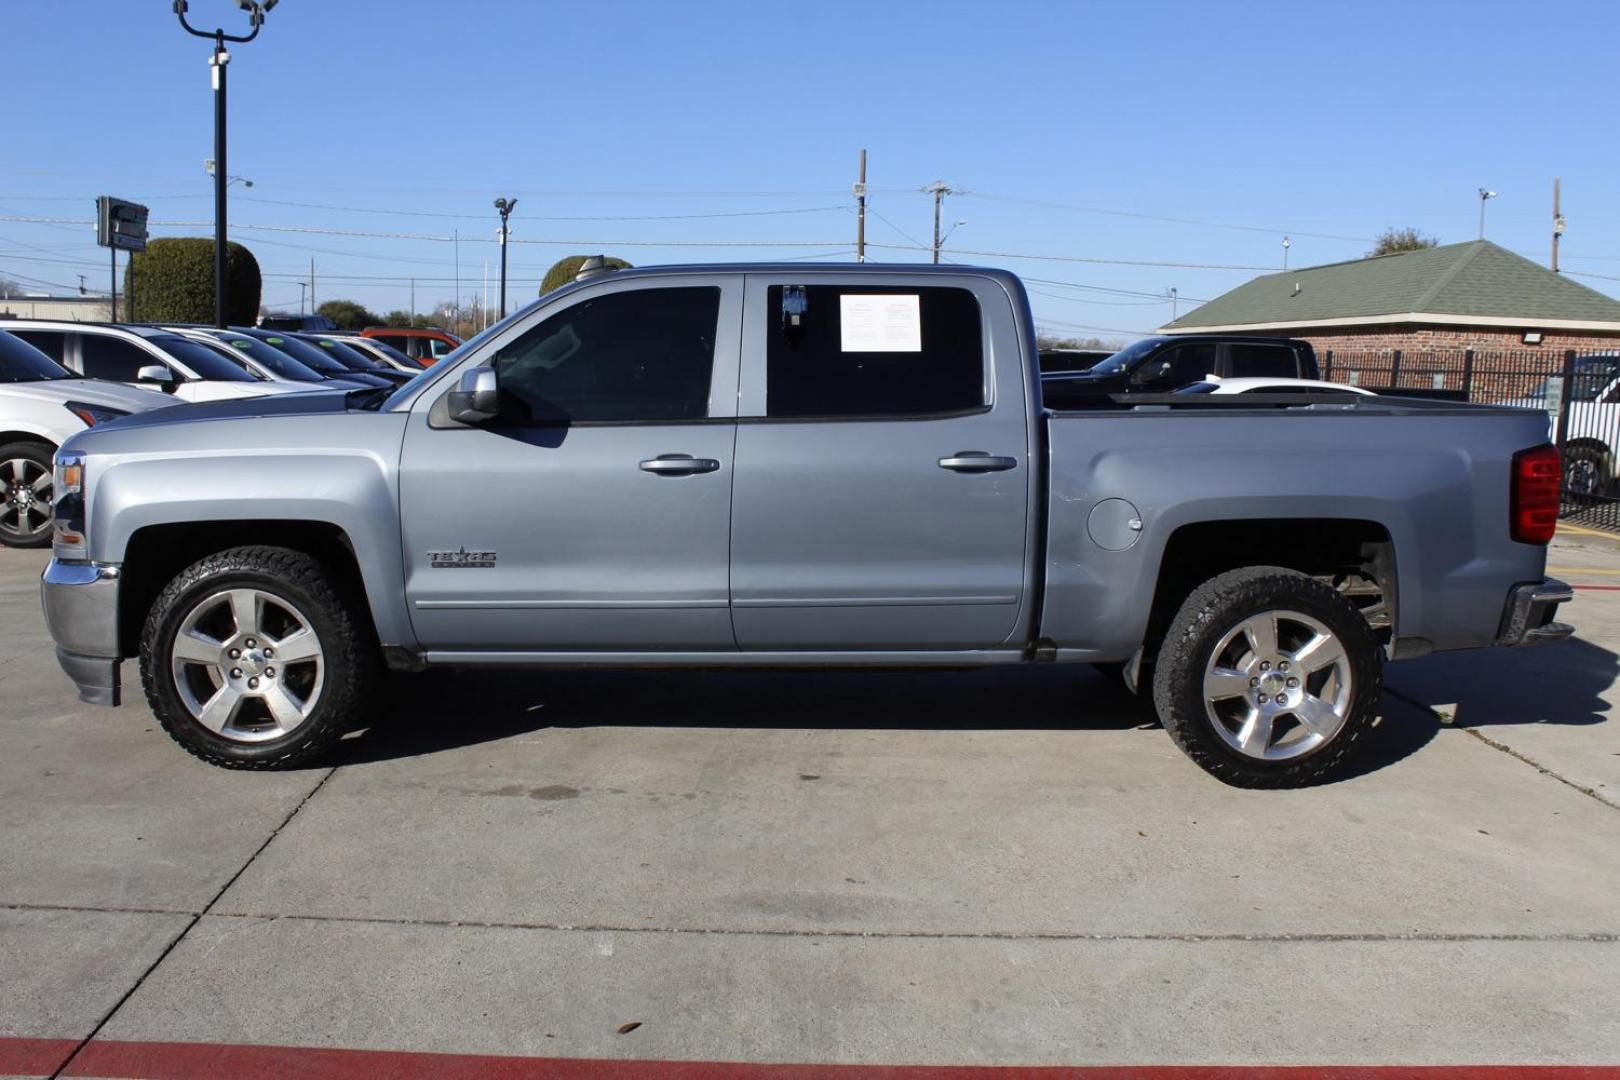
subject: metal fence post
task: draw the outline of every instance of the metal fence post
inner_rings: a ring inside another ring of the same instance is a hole
[[[1556,439],[1557,445],[1561,448],[1566,444],[1571,401],[1575,391],[1576,351],[1571,349],[1565,352],[1562,374],[1562,392],[1559,404]]]
[[[1392,388],[1399,387],[1400,368],[1402,356],[1402,350],[1396,348],[1393,352],[1390,384]]]
[[[1324,377],[1325,381],[1332,381],[1333,359],[1333,349],[1327,349],[1324,355],[1325,362]]]
[[[1462,381],[1462,389],[1467,400],[1472,401],[1472,379],[1475,354],[1473,349],[1466,349],[1464,356],[1464,363]]]

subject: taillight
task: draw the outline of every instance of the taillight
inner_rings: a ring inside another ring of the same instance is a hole
[[[1513,457],[1510,508],[1510,532],[1513,540],[1524,543],[1545,545],[1553,538],[1558,520],[1562,479],[1561,456],[1554,446],[1545,445],[1517,452]]]

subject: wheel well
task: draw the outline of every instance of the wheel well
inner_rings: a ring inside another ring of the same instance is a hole
[[[1568,440],[1563,449],[1565,453],[1575,449],[1590,449],[1602,455],[1605,461],[1609,460],[1612,452],[1609,446],[1601,440],[1593,437],[1583,437]]]
[[[38,434],[30,432],[8,431],[0,431],[0,445],[8,444],[16,442],[29,442],[36,443],[50,448],[54,451],[56,444],[51,440]]]
[[[243,520],[216,522],[191,522],[149,526],[134,533],[127,546],[122,569],[119,600],[119,636],[120,656],[136,656],[144,622],[159,593],[184,568],[205,557],[239,546],[266,545],[283,547],[309,554],[334,570],[342,583],[351,584],[364,601],[364,587],[352,543],[344,531],[331,523],[269,520]]]
[[[1265,519],[1198,523],[1181,526],[1171,535],[1162,559],[1149,622],[1147,655],[1151,655],[1178,608],[1195,588],[1218,574],[1245,566],[1266,565],[1292,569],[1323,580],[1341,591],[1358,607],[1381,642],[1388,645],[1395,625],[1396,586],[1394,545],[1386,528],[1376,522],[1353,519]]]

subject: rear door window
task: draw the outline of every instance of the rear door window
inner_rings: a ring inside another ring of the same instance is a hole
[[[1230,375],[1234,377],[1262,377],[1266,378],[1295,377],[1300,376],[1294,350],[1286,345],[1232,344],[1228,346],[1231,366]]]
[[[920,417],[957,414],[985,408],[985,354],[979,303],[970,290],[953,287],[871,287],[828,285],[774,285],[767,290],[766,415],[784,418],[859,418]]]
[[[139,369],[144,366],[162,364],[161,359],[129,341],[109,335],[82,332],[80,348],[83,373],[86,377],[125,382],[137,382]]]

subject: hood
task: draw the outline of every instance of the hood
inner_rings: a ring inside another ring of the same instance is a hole
[[[114,428],[128,428],[179,422],[295,415],[335,414],[347,412],[346,392],[307,391],[298,393],[264,395],[187,404],[178,404],[166,409],[145,412],[97,426],[96,431]]]
[[[175,398],[160,392],[135,388],[116,383],[99,380],[74,378],[12,383],[0,383],[0,395],[59,403],[71,401],[129,412],[142,412],[175,405]]]
[[[267,380],[253,383],[239,382],[228,382],[219,385],[230,387],[233,398],[307,393],[322,388],[322,383],[312,383],[284,382]]]

